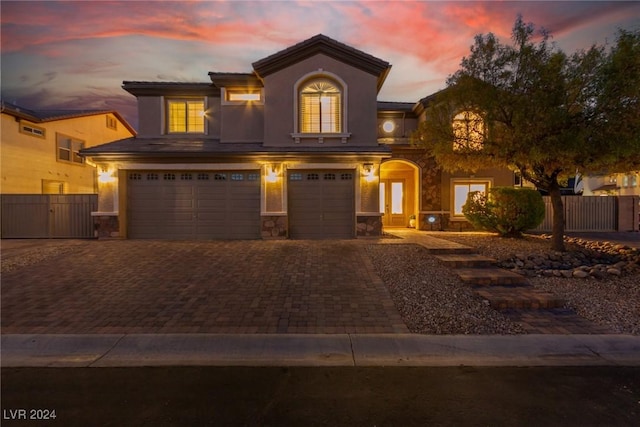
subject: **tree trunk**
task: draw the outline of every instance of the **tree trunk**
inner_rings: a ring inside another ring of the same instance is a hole
[[[549,189],[549,193],[553,210],[552,240],[552,249],[559,251],[565,251],[564,238],[564,225],[565,227],[564,216],[563,203],[559,186],[556,181]]]

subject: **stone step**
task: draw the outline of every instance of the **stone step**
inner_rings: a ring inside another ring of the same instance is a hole
[[[491,287],[473,290],[474,292],[484,299],[488,301],[491,307],[498,310],[515,309],[547,309],[560,308],[564,306],[566,301],[549,292],[538,290],[530,286],[514,288],[510,287]]]
[[[464,283],[475,286],[527,286],[529,283],[526,277],[497,267],[490,267],[488,268],[463,268],[455,269],[454,271]]]
[[[497,263],[495,259],[478,254],[447,254],[441,255],[434,256],[449,267],[453,268],[484,267],[490,267]]]
[[[420,244],[425,248],[428,253],[435,255],[463,254],[474,254],[475,252],[474,248],[464,246],[452,247],[430,247],[426,245]]]

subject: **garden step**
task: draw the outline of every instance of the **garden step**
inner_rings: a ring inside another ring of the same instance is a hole
[[[454,268],[481,267],[489,267],[493,265],[497,262],[495,259],[478,254],[446,254],[434,256],[449,267]]]
[[[463,268],[455,269],[454,271],[464,283],[476,286],[525,286],[529,284],[527,278],[519,274],[495,267],[490,267],[488,268]]]
[[[546,309],[559,308],[565,306],[565,300],[556,296],[552,293],[534,289],[530,286],[528,287],[520,287],[516,288],[508,287],[491,287],[473,290],[474,292],[489,302],[491,307],[498,310],[513,309]]]

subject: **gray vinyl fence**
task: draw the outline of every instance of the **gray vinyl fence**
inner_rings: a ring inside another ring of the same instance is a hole
[[[96,211],[98,202],[96,194],[41,195],[37,194],[2,194],[1,199],[1,238],[94,238],[94,230],[91,212]]]
[[[617,197],[585,196],[562,196],[564,210],[565,224],[565,231],[583,232],[596,231],[617,231],[617,226],[618,212]],[[552,224],[553,210],[549,196],[543,196],[546,210],[545,218],[542,224],[534,230],[547,232],[552,230]]]

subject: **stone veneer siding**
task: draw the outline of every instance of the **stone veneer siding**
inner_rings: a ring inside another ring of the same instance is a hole
[[[378,236],[382,236],[382,222],[380,216],[357,216],[356,233],[357,237]]]
[[[102,215],[98,216],[94,216],[93,219],[94,228],[96,237],[100,238],[104,238],[119,237],[119,219],[117,215]]]
[[[288,220],[286,216],[262,216],[262,223],[261,234],[263,239],[282,239],[287,238],[288,232]]]

